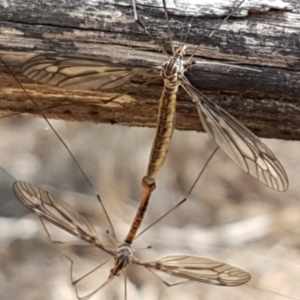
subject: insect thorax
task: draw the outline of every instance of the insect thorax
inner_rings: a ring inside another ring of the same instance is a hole
[[[128,244],[123,244],[115,251],[115,255],[114,258],[115,262],[114,266],[110,271],[110,276],[116,276],[120,275],[121,270],[125,268],[130,262],[133,256],[133,252],[131,246]]]
[[[183,57],[181,53],[176,53],[173,57],[172,56],[168,62],[162,65],[161,74],[166,86],[170,88],[173,87],[177,87],[179,84],[179,77],[183,75],[185,70],[184,65]]]

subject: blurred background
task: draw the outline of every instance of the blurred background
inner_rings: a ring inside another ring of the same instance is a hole
[[[25,208],[14,195],[12,187],[14,180],[22,180],[43,188],[68,202],[88,219],[96,228],[104,244],[115,245],[113,238],[106,231],[112,232],[95,194],[99,193],[116,231],[118,242],[124,241],[139,204],[141,193],[141,179],[145,174],[155,129],[141,128],[131,128],[113,125],[69,123],[58,121],[50,121],[63,139],[92,183],[93,189],[79,168],[44,119],[17,116],[0,119],[0,176],[0,299],[26,300],[51,299],[77,299],[70,278],[70,263],[60,252],[74,258],[74,273],[82,275],[107,258],[100,250],[90,246],[76,245],[77,241],[60,235],[61,229],[50,233],[53,241],[64,240],[64,244],[51,243],[38,217]],[[127,299],[208,299],[300,299],[300,217],[298,161],[300,146],[298,142],[264,140],[282,163],[288,174],[291,183],[288,192],[280,193],[271,190],[243,172],[219,150],[185,203],[134,241],[135,255],[143,261],[149,261],[172,255],[184,254],[209,258],[236,266],[250,273],[252,277],[248,284],[238,287],[221,287],[194,282],[168,287],[142,266],[129,266],[127,273]],[[157,188],[153,194],[142,229],[153,222],[187,195],[202,167],[216,146],[205,133],[175,131],[168,156],[157,181]],[[91,299],[124,299],[124,279],[122,275],[112,281]],[[88,283],[96,287],[108,277],[109,265],[87,279]],[[153,249],[143,249],[150,245]]]

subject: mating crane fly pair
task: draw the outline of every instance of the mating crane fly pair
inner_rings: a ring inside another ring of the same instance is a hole
[[[272,189],[279,191],[286,191],[288,187],[288,177],[281,164],[269,148],[256,136],[241,123],[219,106],[195,88],[183,74],[191,67],[190,59],[184,61],[185,46],[181,46],[165,64],[156,67],[136,66],[130,66],[120,63],[114,63],[107,61],[88,58],[50,55],[45,54],[32,58],[24,65],[22,70],[24,75],[34,81],[45,84],[71,89],[101,90],[101,91],[113,89],[129,81],[136,75],[145,75],[149,78],[156,76],[158,70],[164,82],[162,94],[160,100],[156,135],[153,144],[147,174],[144,179],[148,184],[153,183],[164,161],[174,129],[176,109],[176,94],[180,85],[188,93],[195,104],[202,124],[205,130],[214,140],[221,149],[242,169]]]
[[[88,299],[121,272],[129,263],[160,271],[185,279],[216,285],[236,286],[249,282],[250,276],[247,272],[230,265],[205,258],[181,255],[166,257],[156,261],[148,262],[140,262],[133,254],[131,246],[144,216],[151,193],[155,187],[155,181],[167,153],[174,128],[175,118],[176,94],[179,86],[183,87],[195,104],[201,121],[205,130],[215,141],[220,148],[241,168],[272,189],[284,192],[288,187],[288,180],[285,170],[272,152],[250,131],[232,116],[192,86],[184,74],[191,66],[190,59],[184,60],[185,46],[180,46],[169,60],[161,66],[154,67],[138,66],[128,66],[124,64],[80,57],[45,55],[34,57],[25,64],[22,70],[25,76],[37,82],[72,89],[107,90],[115,88],[131,80],[133,76],[145,74],[149,77],[156,76],[158,70],[164,82],[162,94],[160,100],[157,130],[150,156],[147,173],[143,180],[143,193],[139,209],[124,243],[113,249],[103,244],[100,240],[91,224],[64,201],[39,188],[27,183],[18,181],[14,185],[15,193],[22,203],[34,212],[41,218],[52,223],[73,235],[111,255],[114,259],[114,266],[111,270],[107,280],[99,288],[84,296],[76,295],[80,299]],[[145,29],[140,21],[136,18],[137,23]],[[162,1],[167,15],[165,0]],[[73,282],[75,286],[80,279]]]

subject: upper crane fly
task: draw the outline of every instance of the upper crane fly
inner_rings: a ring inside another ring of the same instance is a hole
[[[288,177],[282,165],[269,148],[254,134],[235,118],[199,91],[190,83],[185,74],[192,66],[191,59],[200,48],[201,43],[189,58],[185,59],[186,46],[181,44],[176,51],[173,45],[165,0],[163,0],[173,54],[166,62],[158,66],[130,65],[91,58],[44,54],[34,57],[25,63],[22,69],[25,76],[37,82],[70,89],[107,90],[113,89],[131,80],[136,76],[146,76],[151,79],[159,73],[164,82],[163,89],[160,99],[156,135],[153,143],[146,176],[142,179],[144,183],[155,187],[155,180],[164,162],[175,126],[176,104],[176,95],[180,85],[189,94],[197,109],[198,114],[204,128],[222,150],[242,169],[272,189],[283,192],[288,189]],[[148,35],[152,36],[139,19],[137,15],[135,2],[133,0],[134,16],[135,20]],[[211,37],[216,31],[241,5],[245,1],[241,1],[223,21],[207,38]],[[168,53],[162,48],[165,54]]]

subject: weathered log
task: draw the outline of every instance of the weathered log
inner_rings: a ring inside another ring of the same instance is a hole
[[[3,0],[0,4],[0,55],[8,68],[0,62],[0,115],[8,115],[19,112],[40,115],[40,111],[33,104],[11,73],[17,76],[28,93],[47,114],[51,118],[70,120],[117,123],[132,126],[155,126],[159,98],[161,90],[161,80],[149,83],[141,77],[110,92],[71,91],[34,83],[27,79],[21,74],[20,67],[26,60],[35,55],[43,53],[53,53],[69,55],[82,55],[115,61],[130,65],[140,64],[152,66],[164,62],[166,57],[152,40],[134,21],[131,1],[88,1],[84,0],[62,1],[57,0],[36,2]],[[299,51],[300,5],[297,0],[276,1],[266,0],[258,2],[249,0],[241,6],[227,22],[223,24],[213,37],[204,43],[195,56],[196,61],[229,62],[252,68],[260,72],[212,65],[195,64],[187,75],[193,85],[226,109],[257,134],[261,136],[285,139],[300,139],[300,104],[298,99],[300,76]],[[187,54],[191,54],[197,45],[215,28],[233,8],[233,1],[210,1],[210,6],[187,1],[174,5],[174,1],[167,1],[171,31],[176,45],[182,38],[188,45]],[[151,1],[142,0],[137,3],[138,15],[154,38],[171,51],[166,22],[160,1],[153,5]],[[178,99],[177,129],[202,130],[194,105],[185,91],[180,91]]]

